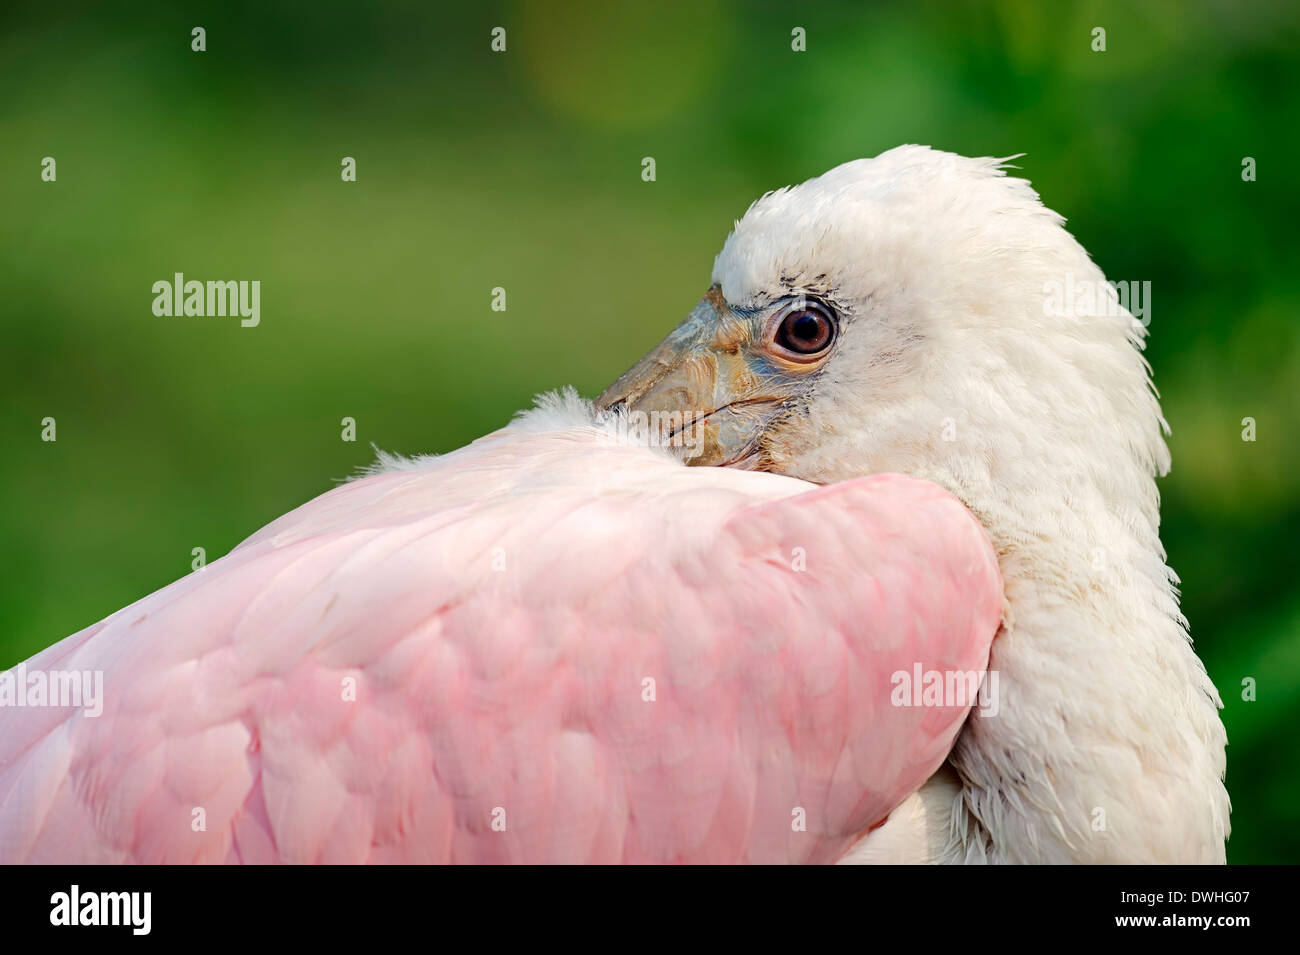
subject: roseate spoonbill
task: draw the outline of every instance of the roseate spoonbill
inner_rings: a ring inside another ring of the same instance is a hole
[[[11,861],[1223,861],[1229,814],[1218,695],[1191,646],[1158,533],[1157,475],[1169,467],[1161,414],[1140,351],[1145,328],[1108,293],[1102,274],[1025,181],[1006,176],[1003,163],[905,146],[760,198],[737,224],[714,265],[712,288],[683,324],[599,398],[597,411],[570,394],[551,398],[510,426],[442,458],[382,459],[377,474],[333,490],[272,523],[225,557],[27,661],[26,674],[104,672],[103,715],[50,705],[0,711],[0,860]],[[997,707],[976,715],[970,697],[911,700],[898,689],[911,673],[997,677]],[[1067,303],[1052,288],[1092,291]]]

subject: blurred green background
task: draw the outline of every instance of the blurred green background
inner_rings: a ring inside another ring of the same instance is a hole
[[[0,524],[0,667],[10,665],[188,572],[196,545],[213,560],[253,531],[371,460],[370,441],[397,452],[448,451],[502,424],[537,393],[569,382],[594,395],[684,315],[707,287],[712,260],[732,222],[759,193],[909,141],[976,155],[1028,154],[1019,164],[1111,278],[1153,282],[1150,357],[1173,431],[1174,473],[1162,483],[1165,537],[1197,646],[1226,702],[1234,862],[1300,861],[1300,768],[1293,729],[1300,720],[1300,604],[1293,553],[1300,533],[1300,270],[1296,269],[1300,8],[1296,3],[861,3],[800,8],[698,1],[687,3],[343,4],[7,3],[0,17]],[[151,285],[179,270],[196,279],[260,279],[262,325],[245,330],[233,319],[155,318]],[[340,182],[341,157],[356,157],[358,182]],[[507,28],[507,52],[490,51],[491,27]],[[40,181],[42,157],[57,159],[57,183]],[[207,29],[207,52],[191,52],[191,27]],[[57,443],[41,442],[41,419],[57,419]],[[807,29],[807,52],[791,52],[792,27]],[[357,419],[356,443],[340,440],[342,417]],[[642,157],[657,159],[657,182],[641,181]],[[1241,181],[1245,156],[1258,160],[1258,182]],[[1244,677],[1258,680],[1257,702],[1240,700]],[[507,312],[489,309],[495,286],[507,289]],[[1107,29],[1107,52],[1090,49],[1095,26]],[[1257,442],[1242,442],[1243,417],[1257,421]]]

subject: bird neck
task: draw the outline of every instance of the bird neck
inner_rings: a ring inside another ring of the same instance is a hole
[[[1131,507],[1112,493],[1125,479],[1091,482],[1076,475],[1036,473],[1030,487],[1064,488],[1064,495],[973,494],[966,502],[990,531],[1004,577],[1004,623],[993,645],[989,668],[999,674],[996,716],[972,715],[949,759],[963,786],[956,807],[949,854],[965,861],[1050,862],[1223,862],[1229,802],[1223,784],[1226,737],[1218,715],[1219,695],[1192,649],[1158,533],[1154,480],[1146,475],[1144,499]]]

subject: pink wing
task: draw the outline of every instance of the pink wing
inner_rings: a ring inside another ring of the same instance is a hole
[[[976,520],[951,495],[923,481],[888,474],[823,487],[769,474],[682,466],[658,451],[626,446],[591,426],[544,433],[514,426],[446,456],[339,487],[272,523],[224,558],[48,649],[26,668],[104,672],[103,714],[54,707],[0,710],[0,861],[61,862],[671,862],[822,862],[836,859],[938,768],[955,740],[968,706],[891,706],[896,671],[984,671],[1001,610],[1001,585],[992,549]]]

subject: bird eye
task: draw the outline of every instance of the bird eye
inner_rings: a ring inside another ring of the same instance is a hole
[[[780,320],[774,339],[774,344],[798,360],[805,360],[825,352],[834,340],[836,329],[835,322],[825,308],[815,303],[808,303],[791,308]]]

